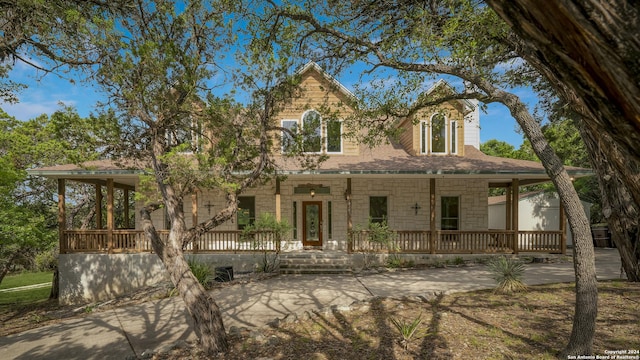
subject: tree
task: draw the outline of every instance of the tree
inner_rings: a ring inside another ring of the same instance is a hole
[[[2,267],[0,279],[18,262],[22,262],[26,269],[30,269],[36,255],[43,251],[51,251],[55,244],[55,229],[56,219],[54,197],[56,186],[52,180],[28,177],[25,171],[30,168],[88,160],[97,157],[96,143],[89,128],[95,123],[90,119],[82,119],[71,109],[64,109],[55,113],[50,117],[43,115],[27,121],[21,121],[9,116],[0,110],[0,161],[2,161],[2,188],[0,212],[2,219]],[[74,186],[70,194],[84,194],[72,201],[70,212],[78,214],[84,211],[88,198],[81,186]]]
[[[98,48],[92,46],[87,40],[92,29],[107,29],[111,26],[107,19],[116,14],[126,12],[129,6],[127,1],[117,0],[113,1],[51,0],[46,1],[28,0],[5,0],[0,3],[0,62],[5,70],[11,68],[12,62],[21,61],[45,73],[56,72],[68,66],[74,67],[97,64],[102,56]]]
[[[590,154],[592,166],[596,172],[602,198],[602,213],[609,223],[613,239],[620,252],[623,266],[630,281],[640,281],[640,225],[637,215],[640,211],[640,162],[637,143],[640,138],[639,105],[637,100],[640,95],[640,73],[637,54],[640,48],[635,32],[625,30],[637,28],[640,20],[640,8],[637,3],[619,0],[602,4],[592,1],[557,1],[551,7],[526,0],[508,2],[488,0],[489,5],[511,26],[517,36],[511,39],[520,54],[548,79],[564,102],[570,106],[577,119],[578,128]]]
[[[109,150],[120,157],[146,164],[150,175],[141,179],[145,205],[140,211],[142,229],[163,263],[194,321],[194,329],[205,352],[210,355],[227,349],[228,345],[220,310],[216,303],[194,277],[183,254],[183,249],[190,241],[230,219],[236,212],[239,194],[249,187],[274,176],[275,166],[271,151],[274,129],[274,115],[294,94],[295,80],[285,76],[289,66],[248,46],[237,60],[243,66],[242,71],[219,72],[231,66],[223,61],[223,56],[229,52],[237,29],[232,28],[228,11],[235,10],[226,2],[187,1],[179,5],[167,0],[136,0],[132,10],[124,18],[115,18],[115,32],[92,40],[109,55],[102,60],[95,79],[108,96],[110,109],[115,111],[114,126],[120,138]],[[223,209],[190,228],[186,226],[183,208],[184,197],[196,190],[214,189],[224,194],[226,201]],[[227,96],[217,98],[211,91],[229,74],[235,75],[235,88],[252,94],[246,104],[237,103]],[[151,219],[151,214],[162,207],[171,221],[167,240],[161,239]]]
[[[597,310],[597,292],[594,255],[589,225],[576,192],[560,160],[546,141],[539,125],[519,98],[509,91],[511,87],[531,84],[539,75],[525,62],[521,62],[518,54],[506,39],[510,36],[509,29],[491,10],[472,1],[413,1],[379,2],[374,1],[334,2],[303,9],[293,5],[275,6],[269,17],[271,23],[265,31],[266,37],[274,38],[274,32],[280,27],[290,31],[291,27],[283,25],[286,18],[300,23],[296,37],[302,45],[308,44],[303,53],[315,53],[338,65],[358,61],[368,64],[370,73],[382,68],[396,69],[399,81],[387,81],[388,91],[376,90],[378,95],[373,102],[381,104],[378,109],[396,114],[403,100],[410,113],[416,109],[458,98],[475,98],[485,103],[497,102],[506,106],[517,121],[554,184],[565,207],[574,238],[574,261],[576,276],[576,304],[572,336],[567,347],[570,353],[591,354]],[[425,95],[422,91],[424,84],[433,74],[445,74],[457,77],[466,83],[460,94],[435,94]]]
[[[493,139],[491,139],[481,144],[480,149],[485,154],[498,157],[514,158],[515,148],[514,146],[506,142]]]

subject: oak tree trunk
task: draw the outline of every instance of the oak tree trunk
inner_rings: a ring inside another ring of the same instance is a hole
[[[168,271],[172,282],[178,291],[185,304],[187,310],[194,322],[194,330],[201,343],[202,348],[205,353],[211,355],[228,350],[228,344],[220,310],[215,301],[197,280],[191,271],[182,251],[182,243],[176,231],[172,230],[166,244],[161,240],[152,223],[149,212],[144,209],[140,212],[142,219],[143,229],[147,238],[151,239],[154,250],[158,255]]]
[[[621,157],[615,144],[604,133],[596,137],[583,126],[579,127],[584,142],[589,152],[593,168],[596,173],[601,194],[603,212],[612,235],[612,239],[620,254],[622,266],[629,281],[640,282],[640,210],[629,190],[616,174],[611,164],[607,159],[613,156]],[[634,164],[630,164],[629,168],[633,168]]]
[[[566,213],[573,236],[574,271],[576,276],[576,302],[572,330],[569,342],[561,357],[566,359],[568,355],[587,355],[592,353],[593,340],[595,333],[595,327],[598,299],[594,247],[589,222],[570,178],[561,161],[549,145],[543,134],[539,125],[530,114],[523,103],[515,95],[502,93],[500,102],[507,106],[529,140],[534,151],[543,164],[554,185],[565,208]]]

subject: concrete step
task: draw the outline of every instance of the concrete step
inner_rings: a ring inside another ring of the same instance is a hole
[[[281,254],[280,261],[280,272],[286,274],[337,274],[352,273],[351,260],[350,256],[346,254],[340,253],[306,252],[300,252],[298,253],[291,253]]]

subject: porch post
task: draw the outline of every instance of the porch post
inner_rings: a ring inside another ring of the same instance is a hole
[[[348,247],[348,251],[350,254],[353,250],[353,240],[352,235],[353,237],[352,229],[353,231],[352,216],[352,193],[351,195],[352,189],[351,178],[347,178],[347,186],[345,192],[345,197],[347,209],[347,227]]]
[[[129,191],[128,189],[124,189],[124,224],[123,224],[126,229],[130,229],[129,215],[130,217],[129,206]]]
[[[347,178],[346,201],[347,199],[347,228],[349,232],[351,232],[353,228],[352,217],[352,189],[351,178]]]
[[[96,216],[96,229],[101,229],[103,228],[102,217],[102,203],[103,199],[102,192],[102,188],[100,184],[95,184],[96,198],[95,210]]]
[[[430,232],[430,254],[436,254],[436,239],[437,235],[436,228],[436,179],[431,177],[430,182]]]
[[[66,213],[65,208],[66,186],[65,179],[58,179],[58,217],[59,243],[59,253],[67,253],[66,242],[64,236],[64,232],[66,228]]]
[[[559,220],[560,224],[559,229],[561,232],[561,240],[560,238],[561,244],[561,251],[563,255],[566,255],[567,241],[566,216],[564,208],[562,201],[561,202],[559,198]]]
[[[281,221],[281,192],[280,185],[281,187],[280,179],[276,178],[275,200],[275,209],[276,219],[277,221]]]
[[[114,245],[113,242],[114,218],[114,181],[111,177],[107,181],[107,234],[108,252],[112,253]]]
[[[512,221],[511,223],[512,216],[511,211],[512,213],[512,194],[511,187],[507,185],[506,189],[505,214],[506,212],[505,226],[505,230],[511,230],[512,228]]]
[[[512,208],[513,212],[512,217],[512,229],[514,232],[514,254],[518,254],[519,246],[519,225],[518,221],[519,215],[519,179],[512,179]]]

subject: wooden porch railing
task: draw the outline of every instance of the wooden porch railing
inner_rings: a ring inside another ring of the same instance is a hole
[[[453,231],[437,230],[435,239],[431,242],[431,233],[427,231],[395,231],[395,236],[392,240],[390,248],[380,243],[369,241],[368,230],[352,231],[349,236],[349,252],[388,252],[389,250],[401,253],[425,253],[448,254],[539,252],[554,253],[562,253],[563,248],[561,231],[519,231],[516,238],[514,231],[504,230],[470,231]],[[433,242],[434,250],[430,249]]]
[[[562,231],[519,231],[516,239],[515,232],[507,230],[468,231],[448,231],[439,230],[432,241],[430,231],[396,231],[390,249],[400,253],[432,253],[443,254],[531,252],[562,253],[564,247]],[[113,230],[110,238],[108,230],[65,230],[63,234],[60,253],[124,253],[153,252],[151,243],[141,230]],[[280,242],[275,240],[273,232],[257,232],[245,237],[242,231],[212,231],[204,234],[185,247],[184,251],[194,253],[223,252],[280,251]],[[354,231],[349,234],[349,252],[389,252],[389,248],[383,244],[369,241],[368,230]],[[166,239],[168,231],[159,231],[160,236]],[[433,242],[433,252],[431,247]]]
[[[142,230],[129,230],[112,230],[111,235],[111,241],[109,241],[109,232],[105,230],[64,230],[60,253],[127,253],[152,252],[153,248],[150,241],[145,236]],[[188,245],[183,251],[195,253],[218,252],[275,251],[280,249],[280,243],[276,241],[272,232],[256,232],[244,237],[242,231],[212,231],[204,234]],[[165,241],[169,234],[167,230],[157,231]]]

